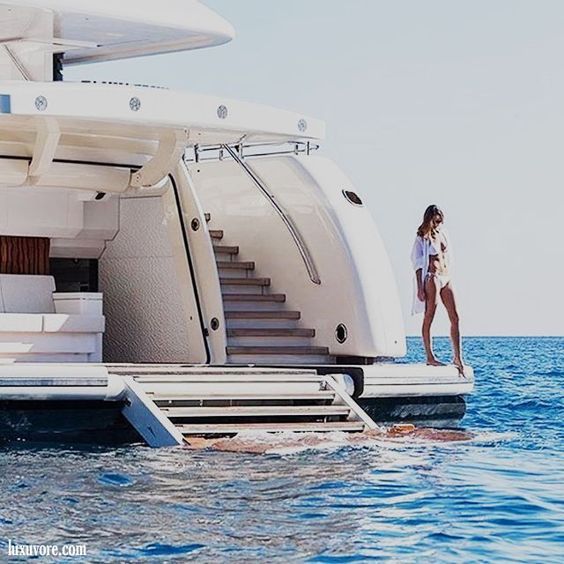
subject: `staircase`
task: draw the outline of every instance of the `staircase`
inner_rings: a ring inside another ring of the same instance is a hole
[[[231,364],[289,364],[300,365],[331,364],[335,363],[334,357],[330,356],[328,347],[315,346],[311,343],[315,335],[315,329],[300,327],[301,312],[287,308],[286,294],[270,293],[271,278],[254,277],[255,261],[238,261],[239,246],[223,244],[224,231],[210,229],[220,280],[227,330],[227,361]],[[206,220],[210,222],[211,216],[206,213]]]
[[[376,425],[331,376],[319,375],[314,370],[241,367],[195,367],[175,365],[117,365],[108,367],[110,372],[124,377],[128,391],[124,414],[150,445],[159,446],[182,443],[183,438],[191,435],[206,436],[228,436],[247,431],[276,432],[282,431],[301,432],[329,432],[334,431],[361,432]]]

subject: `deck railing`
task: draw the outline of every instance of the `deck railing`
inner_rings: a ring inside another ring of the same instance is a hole
[[[271,142],[241,143],[229,145],[216,144],[208,145],[196,145],[187,148],[184,158],[186,162],[196,162],[212,160],[221,160],[231,157],[225,147],[230,147],[234,149],[240,158],[285,155],[297,155],[302,154],[309,155],[311,152],[319,149],[319,145],[309,142],[296,141],[292,142]]]

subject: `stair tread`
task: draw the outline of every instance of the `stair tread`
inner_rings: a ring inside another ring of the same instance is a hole
[[[225,269],[236,269],[255,270],[255,262],[251,261],[217,261],[217,267]]]
[[[224,293],[223,296],[223,301],[230,302],[286,302],[286,294],[238,294]]]
[[[213,248],[214,252],[218,253],[233,254],[238,254],[239,252],[239,246],[216,245],[215,245],[213,245]]]
[[[222,230],[209,230],[209,231],[211,238],[216,239],[222,239],[224,235],[224,231]]]
[[[317,416],[335,416],[348,415],[351,411],[348,406],[338,405],[302,406],[289,405],[275,406],[272,405],[268,406],[235,406],[213,407],[164,407],[160,409],[169,417],[215,417],[230,416],[249,417],[262,415],[267,416],[298,416],[302,415]]]
[[[251,346],[227,346],[227,355],[246,354],[280,354],[317,355],[328,355],[329,351],[328,347],[293,346]]]
[[[233,434],[248,430],[271,432],[283,431],[306,432],[323,432],[340,431],[359,432],[365,430],[364,422],[313,422],[291,423],[255,423],[233,424],[194,424],[178,425],[177,428],[182,434]]]
[[[299,328],[233,328],[231,329],[227,329],[227,336],[238,337],[304,337],[313,338],[315,335],[315,329]]]
[[[215,394],[207,394],[197,393],[193,395],[181,394],[148,394],[153,401],[160,402],[167,401],[171,402],[178,401],[202,401],[211,400],[209,401],[223,400],[227,401],[232,400],[236,401],[247,400],[251,401],[274,400],[286,401],[295,400],[331,400],[335,398],[335,393],[331,391],[318,391],[310,393],[282,394],[254,394],[250,393],[244,394],[225,393]]]
[[[251,285],[266,286],[270,286],[271,278],[226,278],[220,277],[220,284],[229,285]]]
[[[288,319],[295,320],[300,319],[301,315],[300,311],[266,311],[262,310],[252,311],[236,311],[225,311],[224,314],[226,319]]]

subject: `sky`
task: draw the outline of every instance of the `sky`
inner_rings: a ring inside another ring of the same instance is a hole
[[[564,335],[564,2],[556,0],[207,0],[203,3],[232,22],[238,35],[231,43],[211,49],[66,68],[65,80],[88,79],[138,82],[268,104],[326,120],[327,136],[320,151],[338,163],[372,212],[389,253],[396,277],[408,335],[420,333],[421,316],[410,317],[412,273],[409,256],[415,233],[427,205],[434,203],[442,207],[454,253],[453,283],[464,335]],[[448,334],[449,321],[441,305],[434,326],[435,335]]]

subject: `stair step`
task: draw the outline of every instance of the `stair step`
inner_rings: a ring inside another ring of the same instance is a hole
[[[286,301],[286,294],[232,294],[226,293],[228,294],[223,294],[223,302],[271,302],[282,303]]]
[[[284,432],[330,432],[334,431],[355,432],[362,432],[365,427],[363,422],[310,422],[308,423],[256,423],[234,424],[218,424],[208,425],[204,424],[182,425],[178,425],[177,428],[180,432],[186,435],[193,434],[211,434],[216,435],[231,434],[235,434],[246,431]]]
[[[213,249],[216,254],[220,253],[233,255],[239,253],[239,246],[216,245],[213,245]]]
[[[256,311],[225,311],[224,314],[226,319],[285,319],[296,320],[300,319],[301,315],[300,311],[291,311],[281,310],[269,311],[260,310]]]
[[[328,347],[291,346],[235,346],[233,347],[227,346],[227,355],[310,355],[328,355],[329,351]]]
[[[311,338],[315,337],[315,329],[299,328],[233,328],[227,330],[227,336],[230,337],[302,337]]]
[[[185,393],[181,394],[175,394],[167,393],[165,394],[145,392],[156,402],[177,402],[196,401],[200,402],[205,401],[281,401],[324,400],[333,400],[335,397],[335,393],[331,391],[322,391],[310,393],[278,394],[255,394],[251,393],[243,394],[227,393],[209,394],[199,394],[189,395]]]
[[[270,405],[268,406],[241,406],[209,407],[166,407],[161,409],[169,418],[186,417],[232,417],[283,416],[293,417],[300,416],[316,416],[320,417],[337,416],[344,416],[349,415],[351,410],[348,406],[336,405],[304,406],[287,405],[277,406]]]
[[[217,261],[216,263],[218,268],[223,269],[234,269],[255,270],[255,263],[252,261]]]
[[[218,240],[222,239],[224,235],[224,231],[222,230],[209,230],[210,235],[212,239],[216,239]]]
[[[204,215],[206,222],[209,222],[211,219],[211,214],[209,213],[205,213]]]
[[[220,277],[220,285],[234,285],[253,286],[251,285],[260,286],[270,286],[271,280],[270,278],[228,278]]]

